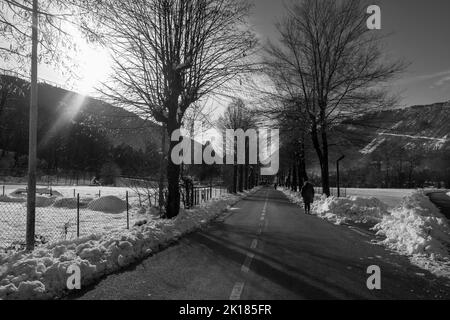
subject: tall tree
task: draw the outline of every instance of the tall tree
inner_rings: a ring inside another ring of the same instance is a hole
[[[255,128],[255,122],[251,112],[246,106],[242,99],[236,99],[230,103],[222,116],[217,120],[218,128],[223,132],[223,136],[226,136],[225,131],[229,129],[236,130],[242,129],[244,131]],[[246,170],[244,165],[240,164],[237,164],[237,142],[235,138],[234,141],[228,141],[227,145],[232,147],[235,150],[224,150],[224,152],[233,152],[234,156],[233,173],[233,182],[231,190],[234,194],[238,191],[242,192],[244,187],[244,179],[248,179],[248,176],[244,176]],[[248,161],[248,139],[246,136],[246,164]]]
[[[117,104],[130,108],[146,117],[152,118],[166,126],[169,138],[173,132],[181,127],[184,115],[190,106],[208,95],[228,89],[230,82],[251,69],[248,57],[256,43],[253,35],[246,26],[250,6],[246,1],[230,0],[132,0],[126,1],[106,0],[100,2],[82,1],[87,7],[91,7],[94,17],[98,24],[91,28],[90,36],[95,36],[111,50],[114,63],[112,80],[104,85],[103,93]],[[168,195],[166,216],[171,219],[178,214],[180,205],[179,179],[180,167],[173,162],[170,156],[178,141],[171,141],[168,151],[169,158],[167,171],[168,185]]]
[[[326,195],[330,195],[329,168],[329,130],[344,117],[348,117],[352,114],[364,112],[369,108],[384,106],[390,102],[382,85],[405,68],[405,64],[399,61],[390,62],[381,49],[381,36],[375,31],[371,31],[366,27],[367,16],[360,0],[305,0],[299,4],[295,3],[290,6],[288,16],[278,25],[281,41],[278,45],[271,44],[268,49],[270,63],[283,73],[298,97],[300,104],[304,107],[310,123],[310,137],[320,163],[323,191]]]

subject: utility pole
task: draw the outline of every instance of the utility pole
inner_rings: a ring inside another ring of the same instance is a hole
[[[38,58],[37,54],[38,40],[38,0],[33,0],[32,23],[32,44],[31,67],[31,92],[30,99],[29,122],[29,142],[28,165],[28,181],[27,204],[26,242],[26,247],[28,251],[34,250],[35,240],[35,221],[36,199],[36,173],[37,151],[37,128],[38,106],[38,98],[37,75],[38,70],[37,63]]]
[[[336,163],[337,175],[336,180],[337,178],[337,191],[338,199],[340,196],[340,174],[339,165],[341,161],[346,157],[344,155],[342,156],[338,159]]]

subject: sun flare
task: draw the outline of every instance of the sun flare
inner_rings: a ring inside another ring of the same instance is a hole
[[[74,58],[78,71],[77,78],[75,82],[75,86],[78,91],[83,94],[89,94],[94,93],[96,88],[104,81],[105,81],[111,69],[111,59],[107,50],[99,45],[93,44],[86,41],[78,30],[71,28],[70,32],[73,36],[73,40],[77,48]]]

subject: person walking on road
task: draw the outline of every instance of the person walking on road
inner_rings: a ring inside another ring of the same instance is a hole
[[[315,195],[314,187],[310,182],[306,180],[301,190],[301,194],[304,202],[305,208],[305,212],[306,214],[310,214],[311,212],[311,203],[313,203],[314,199],[314,193]]]

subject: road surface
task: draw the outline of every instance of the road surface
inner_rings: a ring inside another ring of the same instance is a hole
[[[288,201],[284,194],[271,188],[265,188],[238,203],[222,221],[217,221],[206,229],[187,236],[171,247],[122,272],[108,276],[97,284],[74,295],[69,299],[179,299],[183,300],[238,299],[246,300],[317,299],[450,299],[450,284],[447,279],[435,277],[428,272],[411,265],[407,258],[400,256],[372,243],[373,235],[344,226],[336,226],[313,216],[305,215],[302,209]],[[367,267],[377,265],[381,270],[381,290],[370,291],[367,287]]]
[[[431,192],[428,192],[427,194],[431,201],[440,209],[441,213],[445,215],[449,220],[450,218],[450,197],[448,196],[446,191],[435,191]]]

